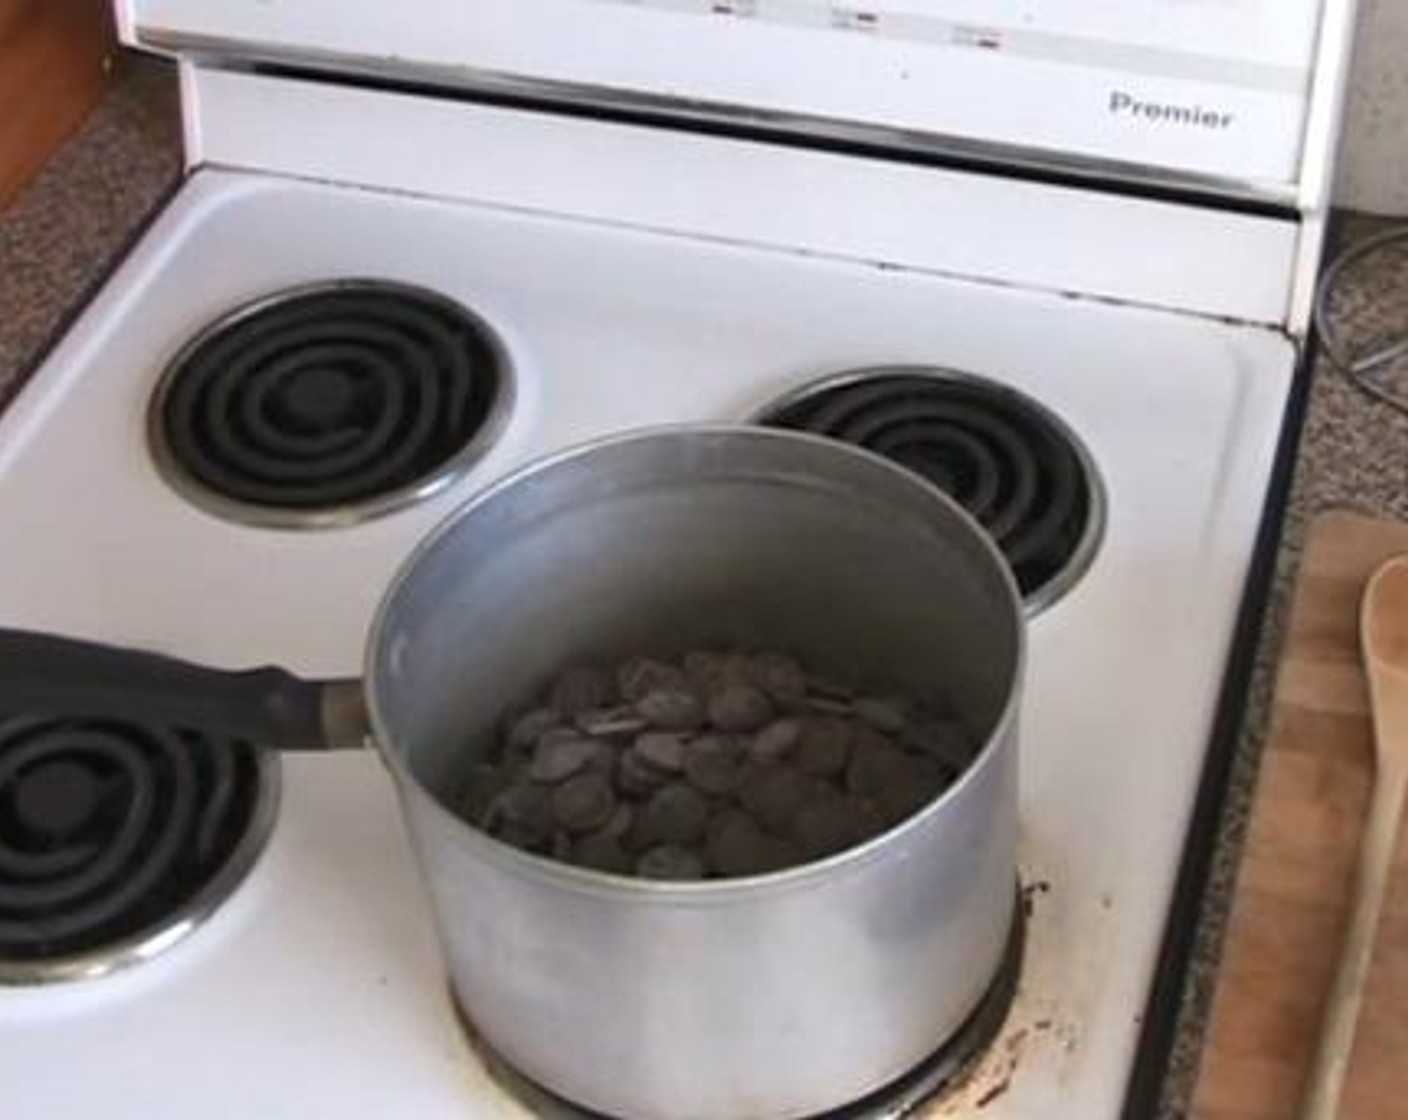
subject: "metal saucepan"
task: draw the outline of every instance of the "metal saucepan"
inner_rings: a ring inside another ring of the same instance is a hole
[[[276,668],[230,674],[147,654],[16,632],[0,634],[0,709],[142,718],[223,731],[277,747],[374,742],[394,780],[438,917],[455,994],[476,1027],[511,1064],[552,1091],[597,1111],[632,1117],[795,1117],[844,1104],[884,1085],[936,1049],[969,1015],[995,975],[1014,916],[1017,712],[1024,648],[1023,610],[1010,574],[989,540],[954,502],[919,478],[868,453],[817,437],[753,428],[685,428],[627,434],[556,455],[499,482],[463,506],[409,557],[382,601],[367,644],[363,682],[303,682]],[[915,816],[861,846],[791,870],[734,880],[663,884],[591,872],[519,851],[466,824],[451,811],[469,769],[494,740],[502,717],[568,663],[727,645],[787,649],[835,679],[881,683],[920,698],[946,694],[984,743],[959,780]]]

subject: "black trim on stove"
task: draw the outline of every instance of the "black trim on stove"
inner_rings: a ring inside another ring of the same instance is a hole
[[[1081,171],[1019,160],[1021,154],[1015,150],[993,155],[937,149],[899,148],[859,138],[831,136],[815,131],[798,132],[759,121],[726,120],[712,115],[682,116],[664,109],[613,104],[586,104],[549,95],[484,88],[457,88],[431,81],[361,72],[349,73],[314,64],[264,60],[232,65],[222,59],[222,69],[272,77],[533,112],[710,136],[941,169],[1106,194],[1298,222],[1302,216],[1293,204],[1224,193],[1189,182],[1167,184],[1105,176],[1097,170]]]
[[[1293,378],[1262,517],[1244,589],[1193,814],[1188,831],[1157,967],[1143,1015],[1138,1047],[1128,1083],[1122,1120],[1147,1120],[1157,1115],[1177,1034],[1181,1006],[1225,810],[1232,771],[1249,698],[1248,694],[1270,595],[1309,402],[1316,340],[1312,333],[1302,349]]]

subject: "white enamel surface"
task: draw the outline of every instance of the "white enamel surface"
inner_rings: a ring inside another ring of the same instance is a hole
[[[0,421],[0,613],[6,624],[91,635],[233,666],[275,662],[318,675],[356,672],[369,615],[387,576],[426,529],[475,489],[533,455],[609,430],[662,421],[740,419],[797,384],[850,365],[907,362],[942,364],[1002,379],[1037,396],[1079,432],[1100,466],[1111,503],[1106,541],[1082,584],[1034,624],[1022,730],[1022,873],[1051,887],[1036,898],[1026,976],[1006,1037],[1026,1032],[1009,1090],[976,1112],[982,1077],[942,1113],[995,1120],[1118,1115],[1295,355],[1273,331],[874,266],[499,210],[205,171],[190,182]],[[286,801],[270,850],[234,903],[171,956],[125,977],[59,991],[0,992],[0,1083],[27,1114],[73,1117],[228,1116],[513,1116],[464,1045],[450,1014],[430,923],[386,778],[370,755],[289,760]],[[297,533],[227,525],[184,504],[154,472],[144,442],[145,404],[165,360],[194,330],[236,303],[286,285],[350,274],[427,284],[471,306],[499,329],[514,360],[519,402],[499,444],[464,483],[438,501],[355,529]]]
[[[1285,322],[1298,242],[1297,222],[826,153],[351,88],[186,67],[189,161],[588,217],[619,225],[684,232],[717,240],[759,243],[1060,292],[1072,292],[1268,323]]]
[[[1027,0],[885,0],[859,5],[812,0],[487,0],[471,4],[432,0],[392,5],[365,0],[125,0],[122,25],[137,42],[192,48],[209,39],[232,53],[342,56],[341,67],[370,64],[405,71],[435,67],[452,80],[473,71],[717,103],[1121,161],[1290,189],[1297,178],[1321,9],[1319,0],[1234,0],[1032,3]],[[1144,104],[1198,110],[1198,120],[1175,121],[1119,107],[1118,93]],[[1229,118],[1212,127],[1202,113]]]

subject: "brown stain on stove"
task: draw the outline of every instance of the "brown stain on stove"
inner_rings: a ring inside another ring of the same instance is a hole
[[[932,1120],[970,1115],[986,1109],[1000,1101],[1010,1090],[1025,1059],[1040,1046],[1055,1044],[1068,1053],[1073,1052],[1077,1044],[1076,1028],[1044,1014],[1029,1023],[1015,1027],[1006,1032],[955,1081],[940,1091],[939,1095],[915,1107],[907,1115],[915,1120]]]
[[[1029,917],[1033,911],[1035,902],[1039,896],[1045,896],[1051,892],[1051,883],[1046,880],[1036,880],[1023,886],[1021,890],[1021,897],[1026,913]]]
[[[971,1116],[996,1104],[1010,1091],[1025,1059],[1040,1047],[1055,1045],[1067,1054],[1073,1053],[1080,1043],[1076,1027],[1040,1005],[1024,1009],[1028,1021],[1022,1021],[1022,992],[1019,987],[1012,1018],[990,1047],[929,1099],[914,1106],[904,1114],[907,1120],[940,1120],[946,1118]],[[1048,880],[1035,880],[1023,885],[1020,892],[1020,904],[1029,922],[1043,898],[1052,891]]]

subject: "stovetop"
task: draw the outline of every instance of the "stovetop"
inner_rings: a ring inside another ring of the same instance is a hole
[[[1032,904],[1022,986],[1006,1029],[977,1072],[935,1114],[996,1116],[1114,1116],[1123,1095],[1296,355],[1282,335],[1235,323],[544,215],[215,170],[195,174],[0,422],[0,614],[6,624],[102,638],[237,667],[275,662],[320,677],[357,673],[367,624],[381,589],[414,542],[468,494],[534,456],[608,431],[678,420],[746,420],[814,380],[858,367],[934,365],[987,377],[1025,392],[1072,429],[1096,465],[1105,501],[1104,535],[1090,568],[1068,593],[1034,617],[1022,725],[1021,866]],[[0,1070],[14,1099],[63,1115],[520,1115],[467,1044],[451,1009],[433,928],[386,778],[369,754],[286,758],[283,802],[267,849],[235,896],[183,943],[143,966],[94,982],[0,993]],[[235,307],[282,289],[346,277],[386,279],[440,293],[470,309],[494,330],[507,356],[513,399],[497,437],[461,477],[428,499],[353,525],[299,530],[227,520],[189,501],[157,469],[148,441],[149,401],[165,367],[194,334]]]

